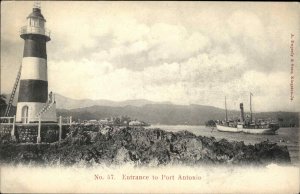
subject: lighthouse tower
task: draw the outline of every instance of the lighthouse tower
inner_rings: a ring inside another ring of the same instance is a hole
[[[42,122],[57,122],[56,113],[56,103],[52,96],[52,92],[48,93],[47,64],[46,42],[50,41],[50,32],[45,27],[46,20],[41,13],[41,9],[39,3],[35,2],[32,12],[27,18],[27,25],[21,28],[20,37],[25,40],[22,63],[22,67],[20,81],[18,101],[17,106],[16,121],[24,123],[38,122],[40,118]]]

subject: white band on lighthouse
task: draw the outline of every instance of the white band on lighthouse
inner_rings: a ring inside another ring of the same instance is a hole
[[[16,116],[16,122],[22,122],[23,119],[24,121],[24,117],[25,115],[22,115],[22,108],[24,112],[24,107],[27,107],[28,111],[26,115],[26,117],[28,121],[35,122],[39,121],[39,119],[37,116],[37,115],[42,109],[45,105],[45,103],[27,102],[19,102],[17,105],[17,111],[18,109]],[[50,110],[45,113],[44,114],[41,118],[41,121],[50,121],[55,122],[57,121],[56,114],[54,114],[56,110],[56,106],[57,105],[53,104]]]
[[[46,59],[34,57],[24,57],[22,61],[22,69],[21,80],[31,79],[36,80],[40,80],[47,81],[47,63]]]

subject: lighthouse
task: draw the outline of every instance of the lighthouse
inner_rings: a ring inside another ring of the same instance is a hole
[[[19,87],[19,92],[16,115],[16,121],[24,123],[39,122],[57,122],[56,111],[56,103],[53,97],[52,92],[48,93],[47,63],[46,43],[50,40],[50,32],[45,27],[45,19],[41,12],[41,7],[36,1],[32,11],[27,18],[27,25],[21,28],[20,36],[24,41],[24,47],[20,80]]]

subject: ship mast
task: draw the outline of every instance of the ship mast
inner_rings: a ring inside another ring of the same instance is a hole
[[[226,97],[225,95],[225,115],[226,123],[228,121],[227,110]]]
[[[252,123],[252,95],[253,95],[250,91],[250,123]]]

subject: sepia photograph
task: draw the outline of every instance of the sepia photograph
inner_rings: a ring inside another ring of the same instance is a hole
[[[186,1],[1,1],[1,39],[0,136],[0,193],[300,193],[299,146],[299,114],[300,110],[299,89],[299,49],[300,15],[298,2],[208,2]]]

